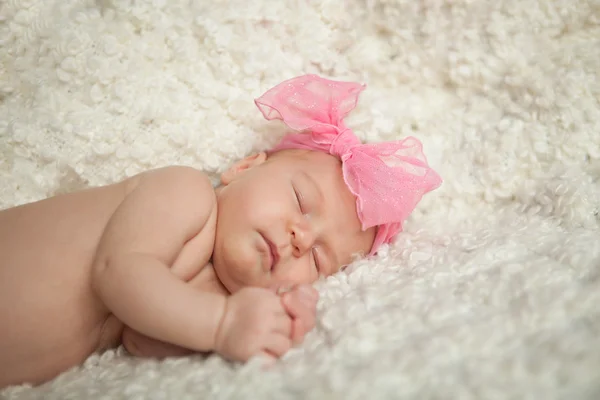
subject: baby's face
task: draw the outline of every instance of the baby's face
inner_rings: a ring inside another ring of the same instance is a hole
[[[218,204],[217,228],[212,262],[216,272],[223,284],[232,292],[246,286],[268,287],[283,283],[312,283],[321,275],[329,275],[338,271],[341,266],[348,264],[356,253],[369,254],[375,235],[375,227],[363,232],[356,211],[356,200],[347,187],[343,179],[340,161],[334,157],[323,153],[300,150],[285,150],[266,157],[264,153],[249,157],[239,162],[223,175],[222,180],[224,185],[217,190]]]

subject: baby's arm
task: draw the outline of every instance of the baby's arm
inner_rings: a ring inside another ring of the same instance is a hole
[[[126,325],[150,337],[198,351],[207,351],[214,348],[216,333],[225,310],[226,297],[215,293],[198,291],[173,274],[169,269],[185,244],[202,234],[206,222],[211,218],[215,218],[216,208],[214,192],[207,177],[194,169],[182,167],[172,167],[158,170],[141,176],[138,184],[126,197],[109,221],[99,245],[92,275],[93,288],[109,310]]]
[[[286,311],[292,318],[291,334],[290,338],[294,344],[300,344],[303,340],[305,335],[314,328],[315,322],[316,305],[318,298],[318,293],[311,285],[294,286],[290,291],[281,294],[281,300],[282,304]],[[193,353],[191,350],[153,339],[137,332],[126,326],[122,335],[123,344],[129,353],[138,357],[164,358],[169,357],[179,357],[189,355]],[[191,287],[202,286],[202,279],[198,279],[200,273],[188,283]]]
[[[126,350],[131,354],[138,357],[160,358],[173,357],[180,357],[190,355],[194,353],[192,350],[176,345],[151,338],[138,332],[125,325],[122,335],[122,343]],[[205,280],[200,272],[186,283],[199,291]],[[180,276],[182,271],[173,267],[170,271],[184,281],[186,277]]]

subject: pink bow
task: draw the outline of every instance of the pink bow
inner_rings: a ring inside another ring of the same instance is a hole
[[[357,213],[364,230],[376,226],[377,232],[370,254],[374,254],[381,244],[390,242],[401,229],[403,223],[414,209],[424,194],[439,187],[442,181],[439,175],[428,166],[420,141],[412,136],[398,141],[362,144],[352,131],[346,127],[343,120],[357,105],[359,95],[366,87],[357,83],[333,81],[313,75],[305,75],[285,81],[271,89],[254,101],[267,120],[279,119],[292,129],[302,133],[289,133],[272,151],[295,148],[326,152],[341,159],[344,180],[356,198]]]

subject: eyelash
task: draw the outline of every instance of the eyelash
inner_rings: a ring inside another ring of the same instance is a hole
[[[312,257],[317,270],[318,271],[320,271],[320,264],[319,264],[315,249],[313,248],[311,251]]]
[[[302,196],[296,188],[297,187],[293,187],[294,191],[298,205],[302,213],[303,212],[304,214],[304,209],[303,205]]]
[[[297,202],[301,212],[304,213],[304,209],[303,204],[302,197],[301,193],[297,190],[295,186],[293,186],[293,188]],[[320,271],[320,266],[316,252],[314,248],[311,251],[311,255],[317,271]]]

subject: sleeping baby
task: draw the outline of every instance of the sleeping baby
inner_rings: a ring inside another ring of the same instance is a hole
[[[228,360],[244,362],[258,355],[275,361],[313,329],[318,293],[309,285],[320,277],[333,274],[356,257],[375,254],[379,246],[392,240],[423,195],[441,185],[441,178],[429,167],[418,140],[411,137],[395,142],[362,144],[342,120],[356,105],[363,85],[306,75],[280,83],[255,101],[266,120],[279,119],[295,132],[287,134],[274,149],[249,156],[233,165],[221,177],[222,184],[214,190],[205,174],[189,167],[169,167],[145,172],[115,184],[54,197],[0,212],[0,387],[23,383],[40,384],[83,362],[90,354],[123,345],[133,355],[144,357],[179,356],[195,352],[216,352]]]

